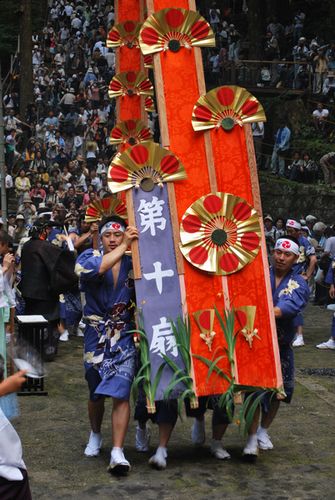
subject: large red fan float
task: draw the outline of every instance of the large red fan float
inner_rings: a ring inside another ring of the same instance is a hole
[[[146,42],[151,40],[154,56],[155,80],[160,92],[157,97],[163,145],[175,151],[187,169],[188,179],[181,184],[175,184],[176,204],[180,220],[192,202],[208,193],[225,192],[244,199],[246,203],[257,209],[260,218],[261,211],[257,173],[252,162],[253,150],[249,138],[249,124],[253,119],[247,122],[248,117],[258,113],[259,108],[253,97],[249,96],[242,105],[243,111],[241,120],[240,109],[231,110],[214,123],[213,130],[201,133],[195,132],[192,127],[191,120],[194,105],[206,92],[200,51],[196,46],[172,36],[171,39],[179,41],[178,50],[157,34],[158,30],[152,24],[153,31],[146,32]],[[188,311],[192,314],[201,308],[212,309],[220,295],[224,300],[226,307],[241,307],[247,304],[262,305],[256,316],[256,328],[260,330],[262,356],[256,350],[252,350],[253,357],[251,361],[248,343],[240,335],[237,344],[241,360],[245,355],[245,362],[239,362],[239,371],[237,375],[245,385],[263,385],[267,387],[279,387],[282,383],[280,364],[272,305],[271,290],[268,274],[263,234],[260,245],[261,249],[252,263],[237,272],[226,275],[218,275],[197,269],[188,261],[184,262],[184,277]],[[155,19],[160,11],[171,6],[169,0],[147,0],[148,11]],[[232,93],[223,91],[219,95],[227,111],[230,106],[235,107],[235,93],[233,90],[233,101],[228,101]],[[193,8],[195,3],[191,0],[180,0],[175,2],[173,10]],[[202,380],[206,381],[207,369],[196,360],[194,364],[196,372]],[[149,43],[143,43],[142,32],[148,24],[149,18],[143,25],[139,38],[142,51],[147,54],[151,52]],[[197,394],[206,394],[209,387],[205,381]],[[212,116],[204,107],[205,119],[212,121]],[[235,262],[228,262],[232,267]],[[205,120],[201,117],[202,125]],[[242,278],[248,276],[247,280]]]

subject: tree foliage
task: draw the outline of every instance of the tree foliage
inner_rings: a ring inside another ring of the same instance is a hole
[[[11,54],[15,54],[17,47],[17,43],[20,27],[20,1],[15,1],[11,2],[7,0],[0,0],[0,57],[2,64],[2,75],[6,74],[9,68]],[[41,30],[46,23],[47,15],[47,0],[31,0],[32,4],[32,28],[33,32],[37,32]]]

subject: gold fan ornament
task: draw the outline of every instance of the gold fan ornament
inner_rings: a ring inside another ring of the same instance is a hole
[[[151,112],[151,113],[156,111],[155,106],[155,104],[153,98],[149,96],[148,95],[145,99],[144,105],[145,107],[145,111],[149,113]]]
[[[148,69],[152,69],[154,68],[154,64],[153,57],[151,54],[143,55],[144,67]]]
[[[237,86],[223,86],[214,89],[199,98],[193,109],[192,118],[192,125],[194,130],[198,131],[216,128],[221,128],[227,132],[233,129],[235,125],[243,126],[244,123],[265,122],[266,118],[264,110],[262,106],[254,96],[244,88]]]
[[[139,34],[142,24],[132,20],[128,20],[121,23],[114,25],[112,29],[109,32],[107,37],[106,44],[108,48],[115,48],[125,46],[128,48],[139,48],[139,43],[138,38]]]
[[[138,143],[152,140],[152,133],[149,127],[146,126],[142,121],[138,120],[125,120],[127,121],[120,122],[113,128],[110,134],[110,144],[127,144],[133,146]]]
[[[194,202],[183,215],[180,227],[180,236],[181,240],[180,249],[185,258],[194,266],[202,270],[219,275],[228,275],[238,271],[254,260],[258,253],[261,240],[261,231],[258,212],[243,199],[227,193],[217,192],[207,194]]]
[[[215,310],[213,309],[208,309],[204,310],[200,310],[194,313],[193,314],[196,323],[200,330],[200,337],[205,343],[210,351],[212,351],[212,344],[214,340],[216,333],[214,330]]]
[[[178,158],[170,151],[153,142],[144,142],[127,149],[127,150],[121,154],[115,156],[109,168],[108,177],[109,188],[113,193],[134,188],[140,188],[145,191],[152,191],[156,184],[162,187],[164,182],[170,182],[185,179],[186,175],[185,169]]]
[[[122,201],[118,199],[113,196],[108,196],[108,197],[94,201],[87,206],[85,216],[85,221],[90,223],[95,222],[100,222],[103,218],[115,215],[125,219],[127,218],[127,210],[125,205]]]
[[[179,8],[165,8],[149,16],[142,26],[139,37],[139,42],[141,50],[144,55],[170,50],[172,52],[177,52],[183,47],[189,49],[193,46],[206,47],[215,47],[215,35],[209,23],[197,12]]]
[[[234,309],[235,315],[235,321],[239,332],[243,335],[245,339],[248,343],[250,348],[252,348],[254,338],[261,340],[258,334],[258,329],[254,328],[255,319],[256,311],[256,306],[242,306]]]
[[[151,82],[147,77],[144,72],[139,72],[129,71],[125,72],[119,73],[113,77],[109,85],[108,94],[110,99],[115,98],[121,96],[128,96],[139,95],[152,96],[154,92],[153,86]]]

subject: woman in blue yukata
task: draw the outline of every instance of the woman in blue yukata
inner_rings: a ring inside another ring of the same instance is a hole
[[[124,456],[123,445],[128,427],[130,411],[129,400],[131,387],[135,370],[136,352],[132,335],[135,297],[131,258],[125,254],[131,242],[138,238],[137,228],[130,226],[126,227],[125,221],[115,215],[104,220],[100,225],[99,230],[103,252],[92,249],[85,250],[77,259],[75,270],[80,279],[80,288],[83,299],[83,318],[86,325],[84,336],[84,363],[90,394],[88,405],[88,411],[91,428],[90,438],[85,450],[85,455],[90,457],[99,455],[102,442],[101,433],[101,426],[104,410],[104,398],[108,396],[113,398],[112,424],[113,444],[109,470],[116,474],[126,474],[130,469],[130,465]]]

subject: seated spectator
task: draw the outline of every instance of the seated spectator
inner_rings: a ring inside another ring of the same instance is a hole
[[[26,238],[28,235],[28,229],[27,229],[24,215],[22,213],[18,213],[16,217],[15,222],[16,226],[13,235],[13,242],[16,246],[17,245],[19,244],[22,238]]]
[[[46,167],[42,166],[41,165],[38,169],[37,179],[40,181],[43,186],[48,186],[50,179],[49,175],[46,170]]]
[[[92,192],[95,196],[95,189],[93,185],[91,184],[89,184],[87,190],[87,191],[83,196],[82,207],[85,208],[91,201],[91,194]],[[96,196],[93,198],[96,199]]]
[[[293,154],[293,159],[292,163],[288,166],[288,175],[290,180],[299,182],[303,180],[303,161],[300,156],[300,153],[296,150]]]
[[[25,193],[23,196],[22,202],[19,206],[18,208],[18,212],[23,215],[25,220],[27,224],[32,224],[35,219],[37,211],[36,207],[33,203],[29,193]]]
[[[313,119],[313,123],[316,129],[322,131],[320,132],[325,132],[326,122],[329,116],[329,111],[326,107],[325,109],[322,103],[317,103],[317,108],[313,111],[312,115]]]
[[[29,168],[32,172],[37,172],[39,167],[45,167],[46,169],[46,161],[43,159],[41,151],[37,151],[33,160],[30,161]]]
[[[322,91],[323,95],[327,97],[327,101],[328,99],[330,103],[334,101],[335,81],[335,73],[332,71],[327,74],[327,76],[324,81]]]
[[[79,209],[80,205],[81,205],[82,201],[81,197],[80,197],[76,194],[75,189],[72,185],[68,190],[68,191],[65,197],[64,198],[63,203],[66,209],[69,209],[70,207],[70,203],[73,202],[75,203],[76,209]]]
[[[303,153],[303,182],[310,183],[315,183],[317,179],[318,171],[318,166],[315,161],[311,159],[308,153]]]
[[[47,206],[52,208],[59,200],[55,188],[53,184],[51,184],[48,189],[45,200],[45,203]]]
[[[30,196],[32,201],[37,209],[40,203],[44,203],[46,198],[46,191],[42,188],[42,184],[41,181],[37,181],[35,185],[33,187],[30,192]]]
[[[29,193],[31,186],[29,178],[28,178],[24,169],[20,169],[18,177],[16,177],[15,182],[15,188],[16,194],[18,198],[18,205],[22,205],[23,197],[25,193]]]

